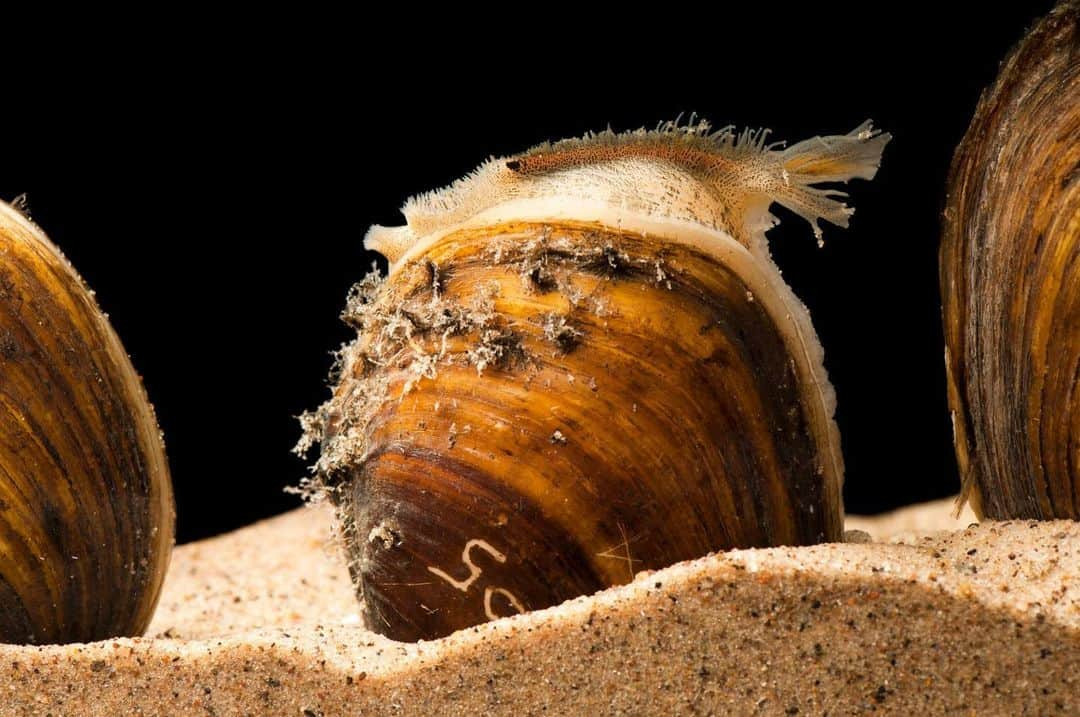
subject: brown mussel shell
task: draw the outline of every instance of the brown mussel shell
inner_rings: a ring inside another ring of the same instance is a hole
[[[807,218],[845,225],[852,211],[814,183],[873,177],[887,138],[865,123],[846,135],[815,138],[778,151],[757,133],[668,124],[654,131],[610,132],[544,145],[509,159],[494,160],[445,190],[409,200],[405,227],[372,227],[365,243],[392,261],[388,279],[371,275],[351,293],[344,317],[359,334],[339,355],[333,397],[306,417],[301,452],[316,440],[323,445],[308,490],[335,501],[367,627],[397,640],[431,639],[492,619],[545,607],[633,579],[635,574],[724,549],[818,543],[842,538],[842,464],[832,391],[809,316],[769,258],[763,232],[774,223],[767,206],[777,200]]]
[[[660,250],[644,237],[587,226],[522,224],[456,234],[432,249],[379,297],[380,308],[409,313],[414,341],[428,354],[489,352],[482,379],[471,361],[440,366],[437,380],[415,381],[411,362],[377,369],[391,397],[370,435],[368,458],[346,478],[356,540],[350,541],[350,563],[358,573],[370,625],[399,640],[435,635],[518,611],[543,607],[633,579],[634,574],[726,548],[823,542],[841,536],[841,513],[826,496],[811,409],[803,406],[795,368],[773,320],[739,277],[702,252],[676,246]],[[474,307],[473,326],[447,337],[429,327],[447,307]],[[558,248],[526,246],[541,236]],[[429,271],[438,264],[438,301]],[[496,243],[504,248],[497,263],[490,254]]]
[[[37,227],[8,205],[0,203],[0,524],[0,642],[39,643],[81,642],[141,634],[148,625],[158,598],[173,541],[174,515],[172,491],[162,438],[146,394],[120,342],[86,286],[60,252]]]
[[[1029,33],[1003,64],[995,84],[982,95],[973,120],[954,157],[945,212],[940,258],[949,396],[964,497],[970,500],[977,514],[994,519],[1080,518],[1080,1],[1061,3]]]

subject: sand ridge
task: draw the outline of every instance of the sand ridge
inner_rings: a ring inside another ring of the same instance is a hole
[[[1077,714],[1080,703],[1080,524],[1068,521],[969,524],[970,516],[951,517],[952,502],[941,501],[876,519],[849,518],[847,527],[868,532],[877,541],[719,553],[639,576],[630,584],[416,645],[397,643],[363,630],[341,555],[329,540],[329,513],[324,509],[301,509],[220,537],[176,548],[157,614],[146,637],[67,646],[0,646],[0,714],[272,714],[305,715],[362,714],[833,714],[959,710],[984,714]]]

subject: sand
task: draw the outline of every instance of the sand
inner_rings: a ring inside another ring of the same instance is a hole
[[[849,517],[849,543],[810,547],[739,551],[713,555],[638,577],[633,583],[522,616],[500,620],[432,642],[401,645],[363,630],[343,562],[329,538],[329,514],[323,509],[301,509],[217,538],[177,548],[149,636],[70,646],[0,646],[0,714],[268,714],[301,715],[370,714],[844,714],[861,713],[1080,714],[1080,523],[1070,522],[971,523],[971,516],[951,517],[952,503],[943,500],[873,519]]]

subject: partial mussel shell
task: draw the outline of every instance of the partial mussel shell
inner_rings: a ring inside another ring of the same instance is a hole
[[[845,225],[851,210],[812,183],[872,177],[887,137],[864,125],[848,135],[816,139],[780,151],[764,145],[764,135],[671,124],[650,132],[602,134],[540,147],[509,159],[493,160],[447,190],[416,198],[406,205],[407,227],[371,229],[366,243],[392,260],[388,279],[371,276],[353,290],[344,317],[359,334],[341,353],[334,396],[320,410],[303,418],[309,431],[300,448],[321,440],[323,450],[310,488],[335,500],[345,533],[349,560],[368,627],[398,640],[428,639],[501,616],[544,607],[632,579],[636,573],[727,548],[815,543],[840,539],[842,464],[832,394],[808,312],[787,287],[768,255],[763,232],[774,223],[767,206],[775,199],[807,217]]]
[[[940,255],[949,398],[964,494],[978,515],[996,519],[1080,518],[1080,2],[1063,2],[1036,26],[1003,63],[995,84],[983,93],[972,122],[955,155],[951,171]]]
[[[121,344],[92,295],[66,259],[36,226],[9,205],[0,202],[0,642],[31,643],[84,642],[144,632],[156,604],[173,542],[174,515],[172,491],[162,438],[146,394]]]

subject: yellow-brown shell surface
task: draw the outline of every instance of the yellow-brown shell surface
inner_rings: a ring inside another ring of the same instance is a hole
[[[864,126],[852,133],[772,153],[757,136],[703,135],[694,128],[588,138],[490,163],[450,189],[407,204],[407,227],[371,230],[367,243],[392,259],[389,279],[370,277],[352,292],[344,318],[358,329],[358,338],[342,352],[334,395],[317,413],[307,416],[308,439],[323,442],[315,484],[339,505],[351,568],[369,628],[398,639],[432,638],[500,616],[541,608],[632,579],[634,574],[722,549],[838,540],[842,531],[842,467],[832,394],[808,314],[781,279],[764,246],[772,189],[802,212],[843,224],[851,212],[830,197],[801,189],[810,182],[872,175],[887,138]]]
[[[953,411],[956,448],[964,489],[977,514],[992,518],[1080,518],[1080,133],[1080,2],[1064,2],[1032,30],[1003,64],[995,84],[985,92],[952,165],[941,249],[941,279],[950,407]]]
[[[141,634],[149,622],[160,591],[174,536],[174,507],[169,472],[159,429],[143,387],[116,335],[79,276],[43,233],[10,206],[0,202],[0,543],[0,642],[56,643],[92,641],[114,636]]]

